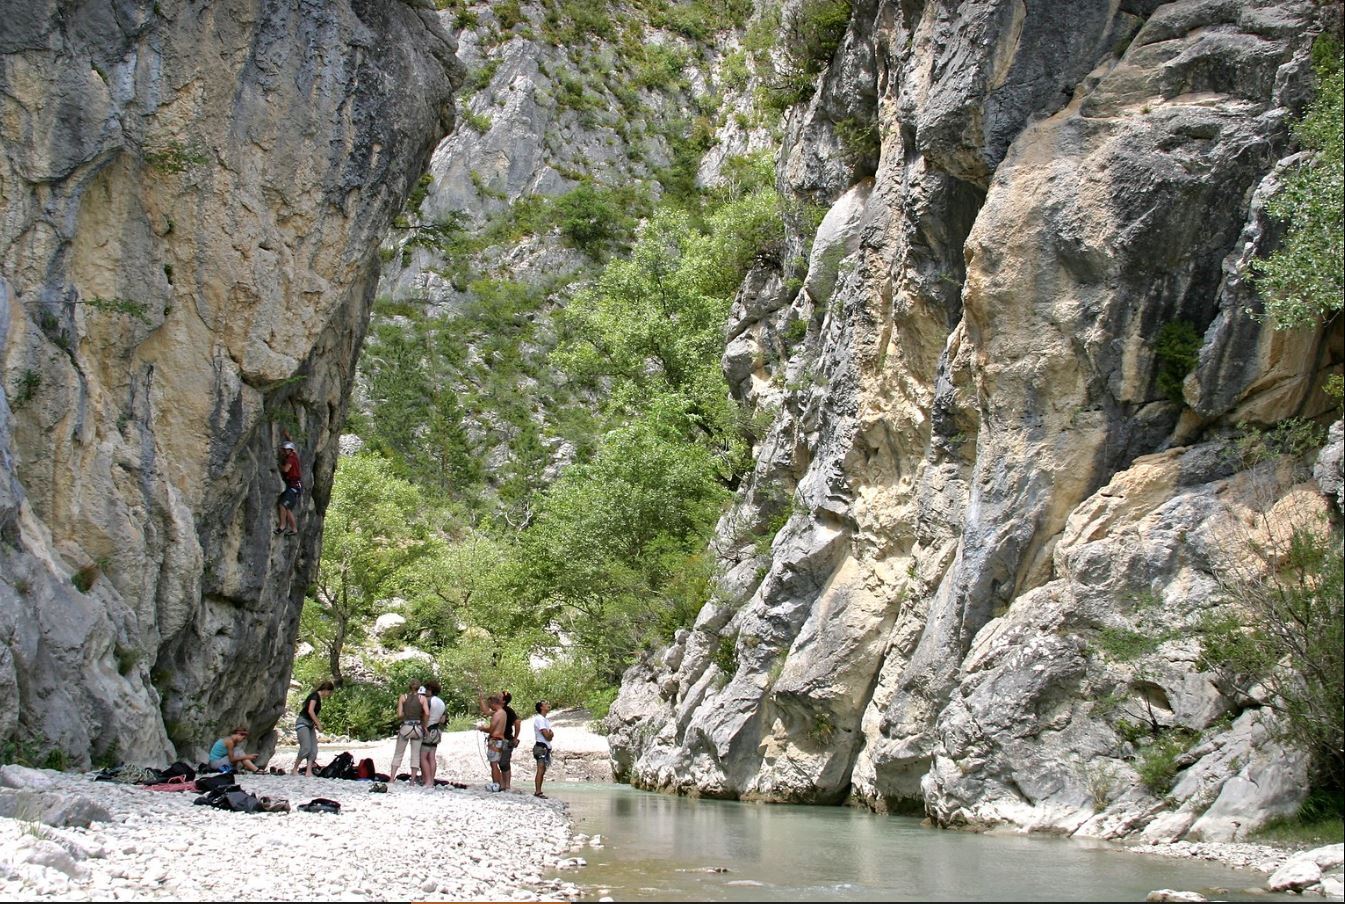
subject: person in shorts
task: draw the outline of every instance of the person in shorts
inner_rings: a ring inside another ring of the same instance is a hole
[[[535,739],[533,754],[536,762],[535,783],[535,797],[546,798],[542,791],[544,776],[551,762],[554,731],[547,716],[551,708],[550,703],[544,700],[535,704],[536,714],[532,720]]]
[[[279,522],[273,533],[292,535],[297,534],[297,521],[294,512],[298,504],[302,491],[301,468],[295,444],[287,439],[282,445],[279,457],[279,468],[286,487],[277,498],[277,513]]]
[[[420,765],[422,784],[427,787],[434,787],[437,770],[437,747],[441,739],[441,728],[446,709],[445,702],[438,696],[441,688],[437,681],[432,680],[425,682],[426,699],[425,704],[425,731],[420,743]]]
[[[477,729],[488,734],[486,757],[490,767],[491,781],[486,787],[488,791],[500,791],[503,787],[503,775],[501,769],[501,761],[508,742],[505,735],[506,717],[503,707],[503,697],[497,693],[486,698],[485,703],[489,713],[489,720],[479,723]]]
[[[511,762],[513,750],[519,746],[519,736],[521,728],[521,723],[516,712],[511,707],[512,694],[506,690],[501,692],[502,708],[505,715],[505,730],[504,735],[505,743],[502,748],[500,761],[501,783],[501,790],[506,791],[511,790]]]

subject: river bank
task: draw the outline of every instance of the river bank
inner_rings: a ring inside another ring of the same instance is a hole
[[[1290,896],[1268,892],[1266,872],[1204,859],[1192,851],[1168,858],[1113,842],[1025,833],[941,831],[914,817],[876,815],[862,808],[755,804],[671,796],[638,791],[625,786],[592,786],[563,788],[579,846],[573,852],[587,862],[574,876],[583,884],[585,901],[609,896],[622,901],[710,900],[923,901],[1057,900],[1062,901],[1142,900],[1160,888],[1198,894],[1210,900],[1290,900]],[[601,836],[601,844],[584,843],[585,836]]]
[[[605,737],[592,731],[588,713],[582,709],[552,712],[550,719],[555,733],[552,763],[547,772],[546,782],[612,782],[608,744]],[[438,778],[480,787],[489,781],[490,771],[485,755],[484,734],[477,730],[444,732],[437,750]],[[339,738],[319,737],[319,762],[326,762],[339,752],[348,751],[358,760],[365,757],[372,758],[379,773],[389,771],[395,746],[395,738],[363,742]],[[534,738],[532,718],[521,719],[520,744],[513,756],[513,784],[516,789],[532,791],[535,765],[531,752]],[[288,771],[293,765],[298,748],[292,743],[281,743],[269,762]],[[401,773],[409,770],[408,754],[404,754],[400,767]]]
[[[90,781],[85,775],[10,767],[0,771],[0,783],[24,787],[0,792],[18,805],[16,817],[0,820],[0,900],[118,900],[552,900],[575,893],[567,883],[541,876],[569,846],[570,826],[564,803],[523,794],[391,785],[387,793],[370,793],[370,783],[271,775],[240,777],[241,788],[257,795],[286,799],[295,806],[320,796],[341,802],[339,814],[227,812],[193,804],[196,792],[155,792],[132,786]],[[62,807],[73,825],[47,826],[40,817]]]

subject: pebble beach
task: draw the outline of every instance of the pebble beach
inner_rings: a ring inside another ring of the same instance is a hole
[[[0,899],[11,900],[518,900],[554,900],[578,896],[575,885],[542,876],[546,871],[573,865],[571,826],[563,800],[534,798],[529,747],[519,747],[514,792],[488,792],[475,732],[445,733],[438,777],[469,784],[467,789],[389,783],[387,793],[370,793],[370,783],[287,775],[241,775],[238,784],[259,797],[284,798],[294,807],[318,797],[340,801],[341,813],[240,813],[193,805],[197,792],[154,792],[135,786],[93,781],[85,774],[7,766],[0,769],[0,794],[11,809],[11,818],[0,818]],[[557,730],[568,743],[568,781],[584,780],[606,750],[605,740],[575,722]],[[389,766],[392,741],[369,744],[321,744],[321,762],[348,748],[356,758],[373,757],[380,772]],[[279,748],[270,763],[289,770],[294,752]]]

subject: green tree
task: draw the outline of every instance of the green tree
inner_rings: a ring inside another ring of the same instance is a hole
[[[550,490],[538,519],[520,541],[521,567],[517,577],[521,594],[546,623],[555,622],[591,656],[605,679],[615,681],[640,646],[664,633],[671,609],[682,619],[705,601],[703,596],[687,607],[685,569],[696,567],[708,535],[729,495],[717,480],[708,449],[687,442],[651,417],[610,432],[593,462],[572,467]]]
[[[304,622],[309,638],[325,648],[333,681],[341,682],[340,655],[347,641],[359,638],[374,615],[378,601],[403,594],[411,586],[412,566],[435,548],[435,542],[423,518],[424,500],[418,488],[394,475],[389,461],[373,454],[342,458],[337,469],[325,522],[323,547],[316,584],[305,605]]]
[[[1282,329],[1313,324],[1340,311],[1345,290],[1345,170],[1345,86],[1340,43],[1322,37],[1314,49],[1319,90],[1305,117],[1294,129],[1308,157],[1289,171],[1282,188],[1266,206],[1270,214],[1288,225],[1282,245],[1269,257],[1255,265],[1258,287],[1266,297],[1266,311]]]
[[[1232,567],[1222,577],[1230,607],[1206,618],[1202,628],[1202,667],[1215,671],[1234,695],[1244,700],[1260,699],[1268,691],[1268,706],[1282,715],[1285,739],[1311,753],[1315,769],[1314,786],[1334,798],[1338,815],[1345,786],[1345,560],[1341,557],[1342,537],[1338,531],[1298,529],[1284,543],[1251,548],[1252,560],[1261,563],[1259,568]]]

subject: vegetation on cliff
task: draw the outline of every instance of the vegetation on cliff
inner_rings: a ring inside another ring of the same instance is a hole
[[[377,614],[393,610],[407,619],[355,667],[328,720],[337,731],[367,737],[385,732],[397,686],[407,674],[438,672],[451,712],[471,713],[479,689],[507,685],[522,699],[544,694],[557,703],[589,702],[601,713],[633,656],[691,622],[712,591],[708,538],[750,461],[756,421],[730,398],[719,360],[730,302],[746,271],[757,261],[783,255],[784,220],[770,151],[727,157],[713,186],[697,185],[697,167],[731,114],[721,97],[735,77],[732,65],[715,69],[717,34],[742,25],[749,7],[732,3],[690,15],[700,4],[640,3],[629,9],[547,2],[539,6],[453,4],[454,15],[478,32],[486,54],[464,93],[488,91],[504,44],[518,38],[536,43],[537,62],[557,104],[599,132],[610,126],[603,112],[619,112],[635,180],[614,183],[576,164],[556,163],[573,188],[500,199],[484,178],[472,182],[488,199],[507,203],[480,223],[462,212],[426,222],[418,213],[433,184],[423,179],[397,226],[402,241],[384,259],[405,266],[418,248],[430,251],[461,300],[440,308],[412,296],[378,301],[361,363],[360,386],[348,429],[363,441],[363,452],[341,460],[332,502],[337,519],[303,620],[302,635],[318,652],[296,662],[296,676],[304,683],[338,671],[340,653],[366,638]],[[371,536],[399,550],[377,574],[349,567],[349,553]],[[521,249],[558,248],[565,265],[540,270],[512,260]],[[653,141],[662,142],[666,163],[644,161]],[[376,520],[391,509],[405,512],[401,528]],[[623,48],[615,68],[605,65],[608,44]],[[644,40],[650,29],[666,36],[659,44]]]

